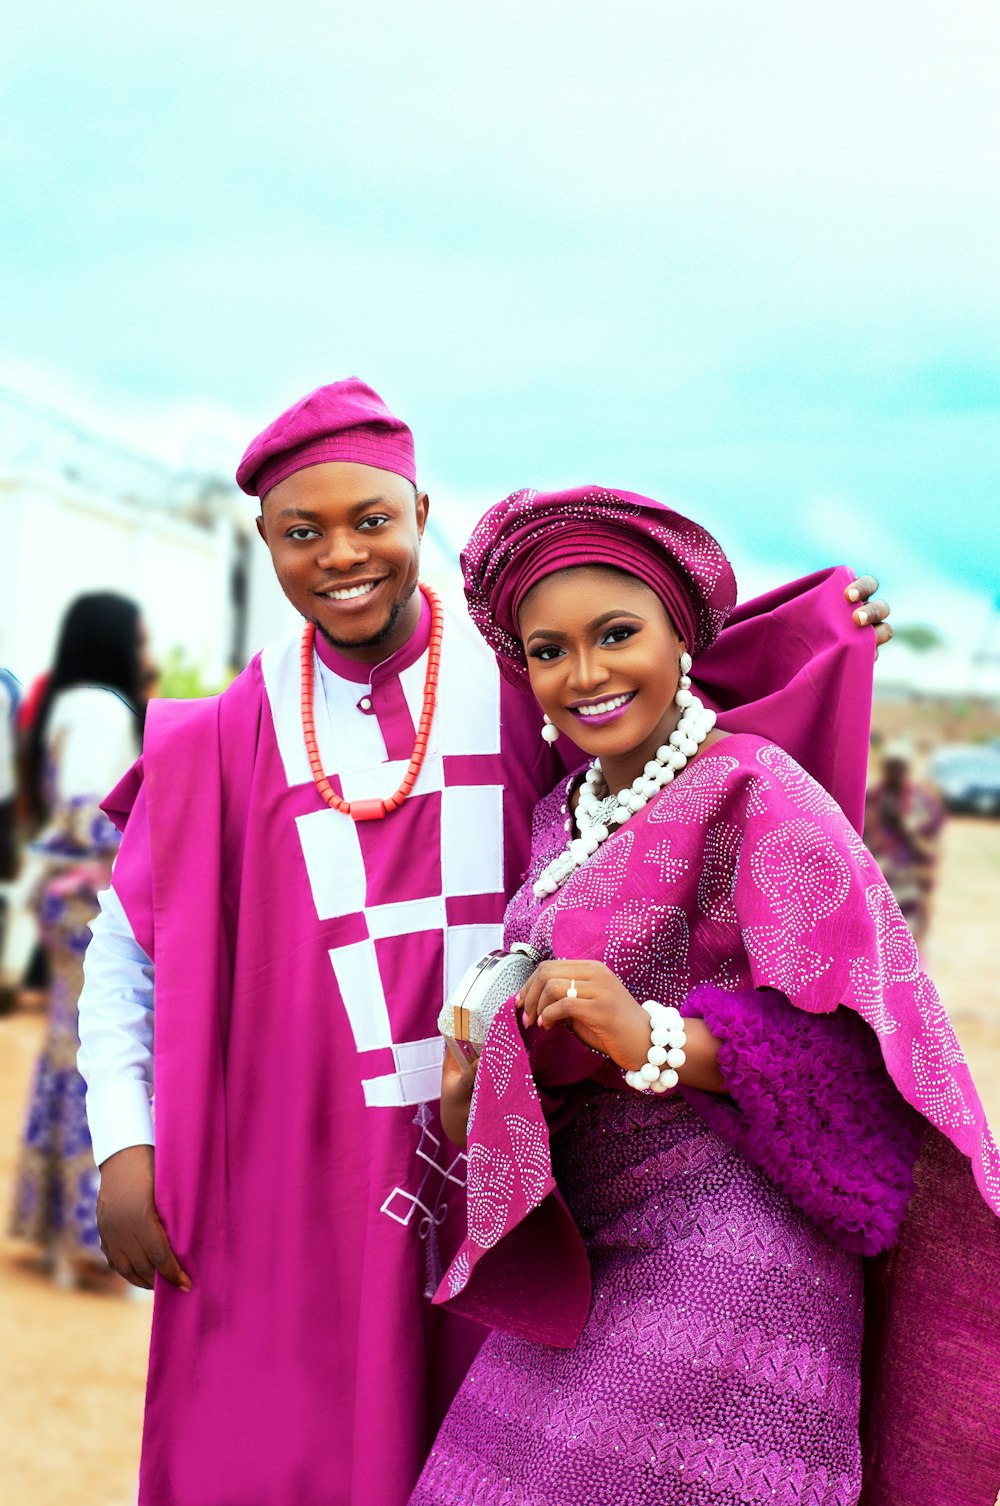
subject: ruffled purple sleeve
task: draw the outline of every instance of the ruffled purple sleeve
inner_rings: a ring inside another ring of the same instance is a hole
[[[719,1065],[728,1097],[686,1089],[683,1096],[719,1135],[767,1174],[819,1227],[849,1251],[874,1255],[895,1243],[913,1187],[913,1168],[924,1123],[898,1092],[883,1062],[876,1034],[854,1012],[842,1007],[830,1014],[812,1015],[793,1006],[782,993],[769,989],[745,989],[734,993],[702,984],[687,997],[681,1013],[701,1017],[720,1042]]]

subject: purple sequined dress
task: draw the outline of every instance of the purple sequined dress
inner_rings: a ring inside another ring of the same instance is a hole
[[[861,1254],[892,1243],[910,1193],[919,1122],[890,1083],[872,1030],[849,1010],[810,1016],[773,991],[701,984],[695,975],[684,986],[685,1012],[703,1015],[723,1042],[719,1064],[740,1105],[701,1094],[699,1111],[679,1097],[651,1098],[605,1081],[578,1084],[570,1118],[551,1135],[551,1171],[587,1248],[592,1284],[590,1311],[575,1347],[559,1348],[532,1340],[530,1317],[488,1336],[438,1435],[409,1506],[855,1506],[862,1484],[859,1416],[863,1302]],[[506,941],[541,938],[547,928],[529,884],[564,841],[564,793],[556,792],[537,808],[532,870],[508,911]],[[541,1261],[528,1279],[524,1310],[560,1287],[561,1269]],[[467,1278],[464,1254],[453,1266],[455,1289]],[[557,946],[554,955],[599,955]],[[477,1152],[470,1142],[470,1196]]]
[[[683,1102],[597,1090],[554,1141],[554,1161],[558,1183],[585,1237],[593,1278],[593,1307],[577,1347],[566,1351],[496,1331],[487,1339],[440,1433],[410,1506],[589,1506],[764,1503],[854,1506],[860,1487],[858,1421],[862,1302],[860,1259],[836,1247],[762,1174],[722,1141]],[[559,1282],[559,1270],[539,1269],[538,1283]]]

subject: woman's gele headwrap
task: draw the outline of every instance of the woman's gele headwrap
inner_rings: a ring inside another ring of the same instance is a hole
[[[494,652],[506,677],[523,686],[527,678],[527,664],[518,632],[517,613],[526,595],[539,580],[558,570],[589,565],[610,566],[637,577],[659,596],[690,653],[697,655],[714,641],[735,606],[736,584],[731,565],[715,538],[698,524],[651,498],[592,486],[550,493],[521,489],[490,509],[476,526],[461,558],[471,618]]]

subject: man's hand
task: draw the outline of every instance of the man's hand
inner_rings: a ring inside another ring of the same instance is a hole
[[[881,599],[873,601],[869,600],[879,589],[878,581],[870,575],[864,575],[850,583],[845,592],[845,597],[849,602],[858,604],[857,609],[852,614],[854,622],[860,627],[871,625],[875,628],[876,656],[879,648],[891,639],[893,631],[887,620],[890,614],[890,608],[887,602]]]
[[[193,1289],[190,1278],[177,1261],[157,1212],[154,1199],[154,1149],[147,1144],[127,1148],[107,1158],[100,1166],[101,1180],[97,1206],[97,1220],[102,1249],[113,1268],[130,1283],[141,1288],[152,1289],[154,1273],[158,1271],[167,1281],[186,1293]]]

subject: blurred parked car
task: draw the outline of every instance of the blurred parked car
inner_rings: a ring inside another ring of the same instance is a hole
[[[1000,815],[1000,739],[983,745],[947,745],[938,749],[931,758],[928,771],[949,809],[955,811],[970,811],[987,815]]]

